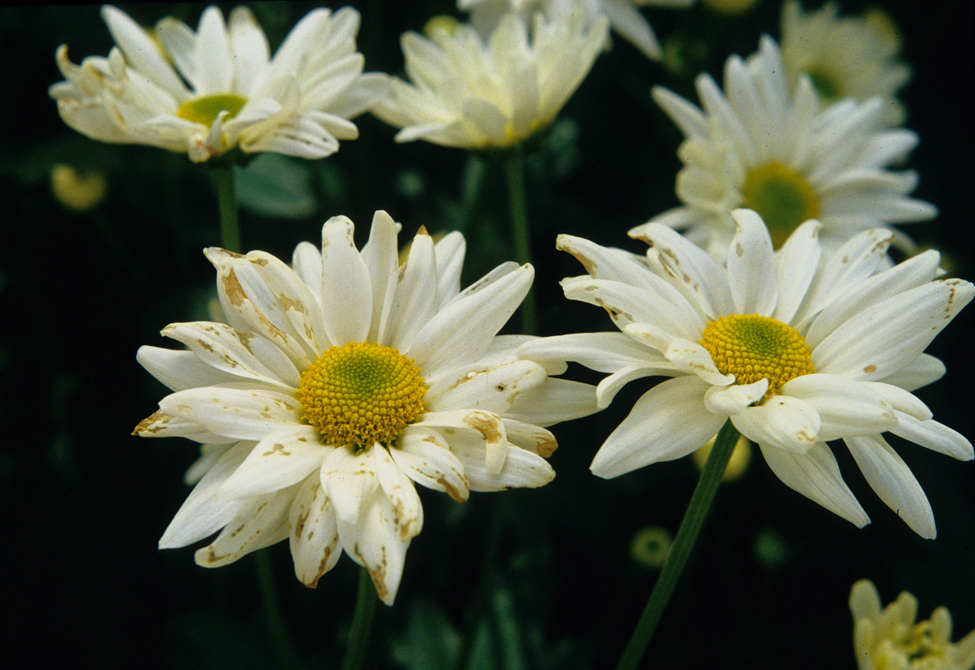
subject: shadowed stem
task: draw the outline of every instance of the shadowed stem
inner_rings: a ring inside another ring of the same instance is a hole
[[[283,670],[297,667],[297,657],[283,617],[275,586],[268,552],[264,549],[253,553],[256,563],[262,606],[270,638],[279,667]]]
[[[242,248],[240,237],[238,213],[234,183],[233,164],[213,165],[212,170],[217,191],[221,229],[221,242],[224,249],[241,254]]]
[[[615,670],[634,670],[642,658],[656,627],[686,565],[739,437],[739,433],[729,418],[718,434],[663,568],[628,644]]]
[[[341,668],[345,670],[360,670],[366,654],[370,634],[375,613],[377,597],[373,583],[368,571],[364,568],[360,568],[356,607],[350,632],[348,644]]]
[[[516,260],[521,264],[532,263],[531,238],[527,210],[527,203],[525,179],[525,162],[523,149],[519,145],[508,152],[504,159],[504,165],[509,197],[509,201]],[[532,335],[537,334],[537,315],[534,290],[529,290],[521,306],[522,324],[522,333]]]

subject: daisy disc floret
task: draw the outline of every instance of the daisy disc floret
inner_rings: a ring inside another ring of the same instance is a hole
[[[56,62],[66,80],[53,85],[48,94],[57,101],[60,116],[71,127],[97,141],[151,145],[187,154],[193,162],[204,162],[238,147],[244,153],[273,152],[305,158],[323,158],[337,151],[340,140],[356,139],[357,128],[349,119],[367,110],[385,91],[385,78],[379,74],[363,74],[364,59],[354,45],[360,17],[354,9],[314,9],[296,25],[272,58],[266,36],[247,7],[233,9],[226,24],[220,9],[211,6],[203,12],[197,32],[172,17],[163,18],[150,33],[116,7],[104,6],[101,13],[116,44],[107,57],[89,56],[78,66],[69,61],[66,44],[58,47]]]
[[[862,670],[972,670],[975,666],[975,629],[957,643],[952,643],[952,617],[945,607],[935,608],[929,620],[917,621],[918,601],[913,595],[905,591],[892,603],[882,608],[878,591],[870,580],[860,580],[852,587],[849,602],[854,622],[854,645],[858,668]]]
[[[848,97],[824,107],[809,76],[801,76],[793,87],[777,44],[767,36],[762,38],[760,50],[746,61],[734,55],[726,61],[723,92],[709,75],[701,74],[696,82],[702,109],[662,87],[653,88],[653,97],[686,136],[677,153],[684,165],[677,177],[676,192],[683,205],[654,217],[648,224],[664,224],[685,232],[690,239],[718,257],[726,253],[735,229],[730,213],[735,208],[753,209],[763,217],[777,249],[806,220],[815,219],[822,223],[821,240],[831,250],[863,230],[931,219],[938,211],[931,204],[909,197],[919,181],[914,171],[891,171],[888,166],[904,158],[919,140],[915,132],[886,127],[884,102],[878,98],[861,101]],[[912,247],[908,238],[900,234],[897,244],[906,250]],[[640,236],[641,226],[630,232]]]
[[[550,19],[563,14],[582,13],[593,19],[599,16],[607,17],[613,30],[623,38],[631,43],[650,59],[658,60],[662,55],[661,45],[652,28],[638,8],[642,6],[673,8],[688,8],[695,0],[457,0],[458,9],[471,11],[471,22],[483,36],[490,35],[499,24],[505,15],[514,12],[529,20],[535,13],[541,13]]]
[[[806,14],[797,0],[790,0],[783,5],[781,25],[781,42],[782,58],[794,86],[802,76],[807,76],[824,105],[829,105],[848,97],[863,102],[877,96],[882,102],[881,118],[886,126],[895,126],[904,122],[905,108],[897,99],[897,92],[910,78],[910,69],[897,59],[900,43],[897,29],[886,16],[875,10],[862,17],[839,17],[837,5],[832,2]]]
[[[465,252],[464,236],[452,232],[436,243],[421,228],[404,263],[398,263],[397,224],[384,212],[376,212],[367,244],[359,251],[353,242],[353,222],[337,216],[323,226],[321,248],[304,242],[295,249],[292,266],[258,250],[242,255],[211,247],[205,253],[217,269],[220,306],[227,322],[172,323],[162,333],[189,348],[182,351],[147,346],[139,349],[138,361],[174,392],[160,401],[160,409],[137,426],[135,434],[148,437],[183,436],[204,444],[203,455],[187,478],[198,482],[160,540],[160,548],[183,547],[219,533],[195,555],[199,565],[216,568],[283,539],[289,539],[297,577],[312,588],[344,552],[369,570],[380,599],[391,605],[400,583],[406,550],[423,525],[423,511],[414,483],[466,500],[471,492],[543,486],[555,476],[546,459],[557,446],[547,426],[596,411],[594,387],[549,377],[565,370],[565,363],[545,365],[516,357],[515,349],[532,337],[497,334],[530,290],[533,268],[506,262],[462,292],[459,278]]]
[[[557,245],[580,260],[589,274],[562,280],[565,297],[604,307],[622,332],[573,334],[536,340],[521,346],[519,354],[542,363],[568,359],[609,375],[596,386],[599,405],[606,408],[623,385],[641,377],[661,376],[669,378],[645,393],[601,447],[590,468],[600,477],[615,477],[655,462],[683,457],[706,444],[729,418],[742,435],[758,445],[771,469],[784,483],[860,527],[870,520],[845,483],[827,442],[843,440],[872,489],[917,533],[929,539],[936,535],[933,513],[919,482],[883,436],[886,432],[964,461],[973,458],[972,445],[964,436],[933,420],[930,410],[911,392],[941,377],[945,366],[923,350],[975,295],[975,286],[959,279],[938,280],[940,255],[930,250],[891,268],[886,254],[894,234],[878,228],[855,235],[833,254],[825,254],[818,237],[822,227],[818,221],[806,221],[776,252],[763,220],[752,210],[734,210],[735,234],[727,251],[727,267],[665,225],[645,225],[638,235],[652,246],[644,257],[562,234]]]
[[[601,15],[591,22],[581,13],[565,14],[548,21],[539,13],[530,24],[514,12],[505,16],[495,31],[485,40],[472,26],[461,24],[452,30],[434,30],[429,38],[413,32],[404,33],[401,43],[411,84],[394,77],[390,82],[389,96],[371,110],[384,121],[401,129],[396,136],[397,143],[422,139],[439,145],[471,149],[511,147],[521,143],[550,124],[590,70],[606,39],[607,21]]]

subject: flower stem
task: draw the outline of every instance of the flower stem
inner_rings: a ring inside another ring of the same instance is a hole
[[[360,568],[356,607],[350,632],[348,644],[341,668],[345,670],[358,670],[362,665],[366,652],[375,612],[377,598],[371,577],[365,568]]]
[[[221,242],[224,249],[237,253],[241,253],[242,247],[240,237],[238,213],[234,182],[233,164],[228,164],[212,166],[217,191],[221,228]]]
[[[465,237],[469,236],[469,227],[481,195],[487,172],[487,165],[481,157],[473,153],[468,154],[462,177],[461,196],[461,206],[455,229],[462,233]]]
[[[297,667],[297,657],[284,620],[277,595],[268,553],[262,550],[254,553],[257,568],[262,607],[271,641],[279,666],[282,670]]]
[[[516,259],[520,264],[532,263],[531,239],[527,208],[524,153],[519,145],[505,156],[504,162],[508,192]],[[534,291],[530,289],[521,306],[522,330],[524,334],[537,334],[537,315]]]
[[[628,644],[615,670],[634,670],[641,660],[656,627],[681,575],[691,553],[739,437],[739,433],[729,418],[718,434],[663,568]]]

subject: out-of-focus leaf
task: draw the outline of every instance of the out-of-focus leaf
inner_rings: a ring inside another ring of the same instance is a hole
[[[245,168],[236,168],[236,193],[241,207],[257,215],[272,218],[302,218],[311,215],[318,205],[310,187],[310,172],[306,165],[296,160],[278,154],[266,153],[258,156]]]

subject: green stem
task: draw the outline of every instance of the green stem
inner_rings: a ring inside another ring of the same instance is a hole
[[[212,166],[217,191],[221,226],[221,238],[223,249],[237,253],[241,253],[242,249],[239,226],[238,211],[234,183],[233,164],[228,164]]]
[[[493,500],[487,538],[483,551],[478,582],[472,595],[465,613],[465,622],[466,632],[460,654],[458,668],[465,670],[472,666],[474,649],[480,623],[487,609],[491,593],[497,581],[497,562],[506,516],[506,506],[507,496],[495,496]]]
[[[469,151],[462,177],[461,210],[455,228],[467,238],[470,224],[475,210],[478,204],[487,172],[487,166],[483,158]]]
[[[342,670],[357,670],[361,667],[366,654],[370,634],[375,613],[377,598],[371,577],[365,568],[361,568],[358,587],[356,607],[350,632],[348,646],[341,666]]]
[[[268,551],[261,550],[254,553],[257,568],[262,607],[271,641],[279,667],[283,670],[297,667],[297,657],[283,617],[274,582]]]
[[[530,226],[528,222],[524,154],[520,146],[511,150],[504,158],[516,259],[521,264],[532,263]],[[534,291],[530,290],[522,304],[522,329],[525,334],[537,334],[537,315]]]
[[[615,670],[634,670],[642,658],[657,625],[681,575],[691,553],[739,437],[739,433],[729,418],[718,434],[663,568],[628,644]]]

